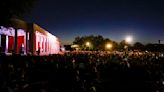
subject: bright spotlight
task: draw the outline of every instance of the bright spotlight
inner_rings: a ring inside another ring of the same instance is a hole
[[[126,42],[131,43],[133,40],[132,36],[127,36],[125,39]]]

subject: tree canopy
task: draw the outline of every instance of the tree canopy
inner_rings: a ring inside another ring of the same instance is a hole
[[[87,49],[92,50],[103,50],[107,49],[105,48],[106,44],[110,44],[109,43],[114,45],[115,48],[112,49],[116,49],[117,45],[118,46],[117,42],[111,40],[107,38],[104,38],[104,37],[100,35],[94,36],[95,35],[91,35],[89,36],[85,36],[79,37],[79,36],[75,38],[75,41],[74,39],[73,44],[78,44],[79,46],[82,50],[87,50],[85,49],[89,50]],[[87,42],[90,43],[88,47],[86,43],[87,43]]]
[[[130,50],[144,51],[148,50],[146,51],[164,51],[164,45],[162,44],[147,44],[145,45],[140,42],[137,42],[133,44],[129,44],[124,40],[123,40],[120,42],[119,43],[108,38],[104,38],[103,36],[99,35],[96,36],[92,35],[88,35],[90,36],[85,36],[79,37],[79,36],[74,39],[73,44],[75,44],[79,45],[79,47],[83,50],[107,50],[105,46],[109,43],[113,45],[112,46],[111,50],[115,50],[122,51],[126,49],[125,47],[128,46],[129,51]],[[87,46],[86,42],[87,44],[87,42],[91,43]]]

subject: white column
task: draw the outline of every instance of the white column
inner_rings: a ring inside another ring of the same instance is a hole
[[[38,51],[38,33],[36,31],[36,51]]]
[[[40,55],[42,52],[42,35],[40,35]]]
[[[0,36],[0,48],[1,46],[1,34]]]
[[[47,37],[46,35],[46,40],[45,47],[46,55],[48,51],[47,50]]]
[[[29,37],[28,32],[27,30],[25,36],[26,34],[26,44],[25,49],[26,47],[25,51],[26,55],[28,52],[28,46],[29,42],[28,44],[29,40]]]
[[[48,48],[49,44],[48,46],[49,42],[49,38],[47,36],[47,53],[49,53],[49,46]]]
[[[44,52],[45,54],[45,49],[46,37],[44,35],[44,44],[43,42],[44,46]]]
[[[47,49],[48,55],[50,52],[49,48],[49,44],[50,42],[49,37],[48,36],[47,43]]]
[[[6,47],[5,51],[7,54],[8,50],[8,36],[6,34]]]
[[[50,46],[50,55],[52,51],[51,44],[52,46],[52,39],[50,39],[49,48]]]
[[[46,51],[47,43],[47,37],[45,37],[45,45],[44,50],[45,48],[45,52],[47,55],[47,49]]]
[[[44,50],[42,50],[44,54],[45,50],[45,46],[44,48],[45,39],[43,34],[42,39],[43,37],[42,47],[43,45],[42,49]]]
[[[24,37],[24,41],[23,46],[24,44],[23,50],[26,55],[26,42],[27,44],[26,39],[26,34],[27,30],[25,33],[25,30],[23,35]]]

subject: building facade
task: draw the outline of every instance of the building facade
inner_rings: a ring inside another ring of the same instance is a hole
[[[36,24],[34,23],[27,23],[21,20],[17,19],[11,19],[11,25],[10,23],[7,27],[1,26],[0,27],[0,43],[1,51],[5,52],[6,53],[10,53],[14,52],[18,54],[20,53],[24,53],[25,54],[30,53],[34,55],[37,55],[39,51],[40,56],[41,55],[58,54],[60,51],[60,44],[61,46],[59,39],[55,36],[50,33]]]

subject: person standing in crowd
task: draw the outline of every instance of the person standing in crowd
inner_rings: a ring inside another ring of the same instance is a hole
[[[37,55],[40,56],[40,48],[38,48]]]

